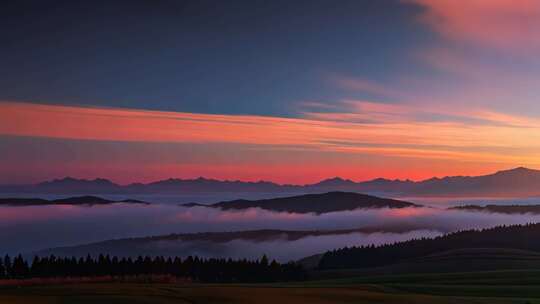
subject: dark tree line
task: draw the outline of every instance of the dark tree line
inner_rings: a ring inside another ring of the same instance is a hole
[[[270,262],[265,255],[260,260],[206,259],[191,256],[184,259],[158,256],[153,258],[148,256],[144,257],[140,256],[136,259],[112,257],[108,255],[100,255],[96,258],[89,256],[85,258],[65,257],[57,257],[53,255],[46,257],[35,257],[30,264],[20,255],[12,259],[8,254],[2,260],[0,257],[0,279],[52,278],[65,277],[129,276],[146,275],[170,275],[183,278],[187,278],[201,282],[269,282],[302,280],[306,278],[306,274],[301,266],[293,263],[281,264],[274,260]]]
[[[488,229],[461,231],[434,238],[423,238],[379,246],[348,247],[327,252],[323,256],[319,263],[319,269],[366,268],[393,264],[408,259],[421,257],[449,250],[473,248],[503,248],[540,251],[540,224],[502,226]]]

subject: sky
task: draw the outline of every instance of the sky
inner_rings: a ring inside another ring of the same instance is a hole
[[[173,177],[257,180],[304,184],[335,176],[361,181],[379,177],[420,180],[434,176],[485,174],[518,166],[540,168],[540,16],[539,0],[417,0],[179,1],[121,0],[99,1],[20,1],[9,1],[0,12],[0,184],[30,183],[67,176],[82,178],[107,178],[119,183],[146,182]]]

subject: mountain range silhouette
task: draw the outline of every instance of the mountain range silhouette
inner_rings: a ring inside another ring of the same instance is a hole
[[[398,196],[495,197],[524,197],[540,195],[540,170],[519,167],[514,169],[499,171],[493,174],[478,176],[452,176],[441,178],[435,177],[421,181],[417,181],[379,178],[367,181],[358,182],[338,177],[327,179],[316,183],[303,185],[282,184],[266,181],[251,182],[209,179],[201,177],[196,179],[178,179],[174,178],[147,183],[134,183],[126,185],[121,185],[100,177],[92,180],[67,177],[35,184],[21,185],[0,185],[0,193],[37,193],[60,194],[189,194],[214,193],[258,193],[281,194],[295,194],[318,193],[337,191],[357,192],[375,195]]]

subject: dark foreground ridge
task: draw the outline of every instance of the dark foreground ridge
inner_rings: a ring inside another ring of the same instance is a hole
[[[310,194],[288,197],[258,200],[237,200],[221,202],[212,205],[188,204],[183,205],[188,207],[199,206],[218,208],[225,210],[235,210],[253,208],[259,208],[272,211],[298,213],[315,213],[319,214],[331,212],[353,210],[357,209],[390,208],[421,207],[422,206],[413,203],[397,200],[377,197],[363,194],[348,192],[329,192],[321,194]]]
[[[344,248],[327,252],[322,257],[319,263],[319,269],[340,269],[367,268],[391,265],[442,253],[448,251],[478,248],[487,249],[492,248],[518,250],[522,250],[534,252],[540,252],[540,242],[536,242],[540,237],[540,223],[523,225],[503,226],[488,229],[461,231],[430,239],[424,238],[380,246],[368,246]]]
[[[118,203],[139,204],[151,204],[143,201],[129,199],[116,201],[102,198],[94,196],[79,196],[53,200],[42,199],[36,198],[0,198],[0,205],[11,206],[34,206],[57,205],[102,205]]]

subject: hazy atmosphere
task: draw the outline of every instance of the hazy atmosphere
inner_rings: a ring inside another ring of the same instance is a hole
[[[22,252],[28,254],[38,250],[61,246],[78,245],[112,239],[161,235],[176,233],[235,231],[267,229],[290,230],[337,230],[367,228],[374,231],[368,232],[306,237],[299,240],[236,240],[217,243],[203,241],[201,245],[187,242],[159,242],[151,254],[166,253],[173,255],[196,255],[222,257],[228,256],[256,258],[264,254],[286,261],[346,246],[390,243],[413,238],[438,235],[459,230],[493,227],[504,224],[522,224],[540,221],[540,214],[505,214],[456,210],[448,210],[438,202],[439,206],[431,207],[392,209],[359,209],[352,211],[333,212],[317,215],[312,213],[304,214],[276,212],[255,208],[245,210],[227,211],[202,207],[187,208],[169,204],[139,205],[118,204],[103,206],[50,206],[0,207],[1,223],[0,241],[5,244],[3,248],[13,253]],[[275,247],[275,242],[284,243]],[[459,202],[469,202],[465,199]]]

